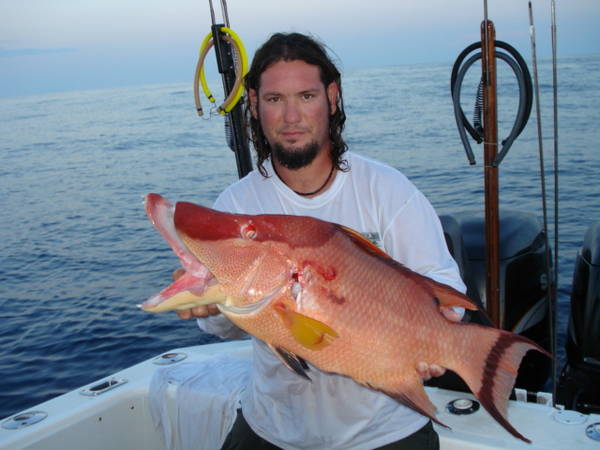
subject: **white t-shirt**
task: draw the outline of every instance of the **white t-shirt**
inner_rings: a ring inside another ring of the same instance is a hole
[[[217,199],[214,206],[218,210],[248,214],[283,214],[311,216],[344,225],[359,231],[394,258],[414,271],[449,285],[462,292],[466,291],[455,262],[449,254],[438,217],[428,200],[402,173],[386,165],[350,152],[345,154],[350,167],[348,172],[338,171],[332,185],[322,194],[310,199],[297,195],[275,175],[270,160],[264,164],[270,176],[266,179],[256,170],[226,189]],[[285,449],[371,449],[406,437],[425,425],[429,420],[384,394],[359,385],[348,377],[322,372],[311,366],[309,373],[312,383],[289,371],[262,341],[253,338],[254,355],[251,381],[242,398],[242,408],[245,419],[256,433],[270,442]],[[238,338],[244,333],[222,315],[197,320],[200,327],[208,332],[228,338]]]

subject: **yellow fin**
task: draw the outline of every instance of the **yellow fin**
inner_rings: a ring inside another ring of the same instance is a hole
[[[333,340],[339,336],[333,329],[324,323],[299,313],[292,311],[282,304],[275,306],[276,311],[280,314],[286,325],[290,330],[292,335],[297,342],[303,346],[311,350],[319,350],[330,344]]]

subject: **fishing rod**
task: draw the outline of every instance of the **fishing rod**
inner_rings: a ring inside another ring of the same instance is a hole
[[[554,261],[555,273],[554,284],[556,292],[559,286],[558,281],[559,227],[558,219],[559,217],[558,197],[559,179],[559,172],[558,167],[559,163],[558,146],[558,108],[557,91],[558,87],[557,78],[557,42],[556,7],[555,0],[551,0],[551,34],[552,56],[553,100],[553,139],[554,161],[554,251]]]
[[[244,125],[243,106],[245,99],[243,95],[244,90],[243,79],[248,69],[248,61],[242,41],[236,33],[230,28],[226,0],[220,0],[223,23],[217,23],[216,16],[212,1],[209,0],[209,4],[211,16],[211,30],[202,41],[198,60],[195,71],[193,88],[196,111],[200,117],[204,114],[200,99],[200,87],[209,101],[215,106],[216,101],[207,84],[204,69],[205,59],[210,49],[214,47],[218,70],[222,77],[225,99],[220,105],[211,109],[225,118],[225,131],[228,145],[235,155],[239,179],[243,177],[252,170],[252,163],[248,140]]]
[[[550,307],[551,319],[551,338],[552,354],[556,355],[556,350],[558,346],[557,325],[558,297],[557,295],[559,286],[558,278],[559,256],[559,202],[558,198],[559,190],[559,175],[558,122],[558,95],[557,91],[558,87],[557,76],[557,34],[556,5],[555,0],[551,0],[551,34],[552,56],[553,92],[553,139],[554,161],[554,290]],[[558,389],[557,370],[557,365],[556,358],[553,359],[553,406],[556,406]]]
[[[551,354],[556,355],[557,342],[556,329],[556,304],[557,298],[556,294],[558,285],[558,259],[555,260],[554,277],[550,274],[551,258],[548,237],[548,215],[546,199],[546,189],[544,155],[541,116],[538,69],[537,63],[536,38],[532,4],[530,0],[528,4],[532,58],[532,68],[533,66],[538,140],[538,148],[540,168],[540,177],[541,181],[545,254],[547,273],[547,282],[548,307]],[[558,226],[557,215],[558,210],[557,193],[558,182],[557,175],[557,123],[556,84],[554,84],[554,144],[555,156],[554,160],[555,168],[555,253],[558,252],[557,230]],[[557,376],[557,365],[556,358],[552,359],[552,368],[553,406],[556,406],[557,390],[558,385]],[[555,25],[554,5],[552,5],[552,18],[553,64],[554,82],[556,81],[555,52]]]

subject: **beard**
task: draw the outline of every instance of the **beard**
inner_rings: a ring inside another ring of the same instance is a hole
[[[319,146],[316,141],[314,141],[304,146],[303,148],[287,149],[280,143],[275,143],[272,147],[272,155],[276,158],[279,163],[288,169],[293,170],[299,169],[308,165],[315,159],[319,151]]]

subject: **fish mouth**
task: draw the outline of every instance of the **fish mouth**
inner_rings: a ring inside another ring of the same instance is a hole
[[[139,307],[145,311],[158,313],[175,309],[188,309],[197,306],[218,303],[224,301],[225,297],[216,279],[207,267],[199,261],[180,239],[175,229],[174,220],[175,206],[159,195],[151,193],[145,197],[145,211],[151,222],[167,242],[178,257],[185,272],[170,285],[157,294],[144,301]]]
[[[176,207],[158,194],[150,194],[145,197],[145,212],[153,225],[167,242],[178,257],[184,270],[183,274],[167,287],[137,306],[145,311],[155,313],[176,310],[188,309],[203,305],[216,304],[220,311],[236,315],[246,315],[258,312],[266,306],[286,288],[285,278],[271,291],[266,293],[258,301],[244,305],[238,305],[237,298],[231,297],[223,288],[216,278],[210,271],[188,248],[180,238],[175,228],[174,216]]]

